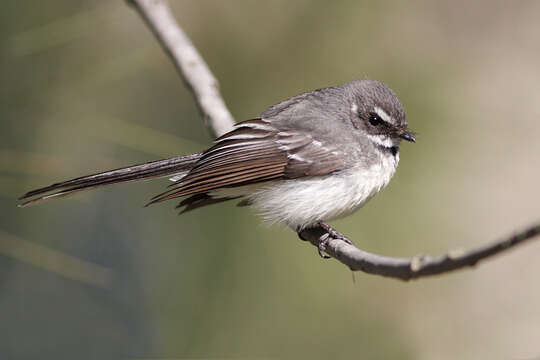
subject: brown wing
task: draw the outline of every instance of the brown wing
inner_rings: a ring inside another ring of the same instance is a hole
[[[239,123],[234,130],[217,139],[215,145],[203,153],[195,165],[185,177],[181,179],[177,185],[165,192],[154,197],[149,204],[187,195],[202,194],[219,188],[240,186],[255,183],[265,182],[282,178],[296,178],[304,176],[322,175],[344,168],[343,153],[332,147],[315,140],[309,135],[295,131],[278,131],[270,122],[263,119],[256,119]]]

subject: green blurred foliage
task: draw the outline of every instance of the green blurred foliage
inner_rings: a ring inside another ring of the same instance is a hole
[[[475,269],[407,284],[361,274],[352,275],[337,261],[321,261],[315,250],[286,229],[264,227],[251,210],[226,203],[177,217],[172,203],[142,209],[147,198],[163,190],[166,180],[113,187],[30,208],[16,209],[16,195],[51,182],[97,171],[203,149],[211,142],[191,95],[138,15],[122,1],[6,1],[0,14],[1,87],[0,92],[0,306],[0,353],[5,359],[122,358],[370,358],[429,359],[534,358],[540,354],[540,288],[536,286],[540,248],[536,243]],[[383,81],[396,91],[405,107],[411,128],[418,132],[418,144],[402,146],[400,169],[387,189],[356,214],[334,223],[363,249],[388,255],[407,256],[477,245],[537,219],[540,209],[538,179],[540,175],[540,103],[538,2],[348,1],[171,1],[176,16],[218,78],[225,98],[237,121],[252,118],[272,104],[303,91],[345,82],[357,77]],[[109,283],[86,281],[83,275],[97,268],[112,276]]]

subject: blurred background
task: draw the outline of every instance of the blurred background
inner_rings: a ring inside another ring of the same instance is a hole
[[[28,190],[60,180],[103,170],[201,150],[212,142],[191,97],[170,62],[136,12],[122,1],[58,0],[43,2],[6,0],[0,15],[0,122],[0,354],[3,359],[225,358],[230,359],[318,358],[471,359],[531,359],[540,357],[540,240],[511,251],[476,268],[408,283],[357,273],[353,278],[346,267],[334,260],[322,261],[312,246],[298,240],[291,230],[265,227],[251,210],[228,203],[177,216],[173,202],[147,208],[141,206],[168,184],[165,180],[111,187],[24,209],[16,208],[18,196]],[[499,238],[540,219],[540,113],[540,1],[474,1],[245,1],[171,1],[176,17],[215,73],[230,110],[238,121],[255,117],[273,103],[307,90],[343,83],[355,78],[373,78],[388,84],[400,97],[418,141],[402,147],[400,167],[389,187],[359,212],[333,224],[365,250],[391,256],[436,255],[455,248],[471,248]]]

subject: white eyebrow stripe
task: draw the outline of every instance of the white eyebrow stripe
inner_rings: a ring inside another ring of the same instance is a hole
[[[380,107],[376,106],[375,105],[374,110],[381,118],[383,120],[388,123],[394,123],[393,119],[383,110]]]

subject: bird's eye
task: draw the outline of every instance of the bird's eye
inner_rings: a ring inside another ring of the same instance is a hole
[[[383,121],[378,114],[374,113],[371,113],[368,120],[371,125],[374,126],[380,125]]]

